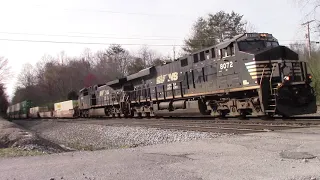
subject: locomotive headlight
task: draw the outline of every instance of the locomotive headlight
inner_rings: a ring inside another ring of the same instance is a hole
[[[312,82],[312,75],[311,74],[307,74],[306,82],[309,84]]]
[[[287,81],[291,80],[290,79],[290,77],[288,76],[284,76],[284,80]]]

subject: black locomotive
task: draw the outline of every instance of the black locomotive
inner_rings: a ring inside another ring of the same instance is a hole
[[[207,48],[166,64],[145,69],[135,74],[100,85],[97,85],[80,90],[79,101],[79,117],[88,117],[105,116],[116,117],[167,116],[192,116],[207,115],[224,117],[225,116],[242,116],[251,115],[255,116],[276,115],[288,116],[315,113],[317,109],[315,93],[310,85],[311,78],[307,71],[307,64],[299,59],[298,54],[284,46],[280,46],[277,40],[271,34],[263,33],[245,33],[211,47]]]

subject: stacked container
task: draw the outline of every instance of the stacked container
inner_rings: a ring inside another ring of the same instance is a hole
[[[71,118],[76,117],[78,105],[78,101],[76,100],[68,100],[70,101],[66,101],[57,103],[54,104],[54,109],[53,116],[57,118]]]
[[[45,112],[49,111],[48,110],[48,107],[32,107],[34,108],[30,108],[29,115],[29,117],[34,118],[38,118],[42,117],[40,115],[40,113]]]

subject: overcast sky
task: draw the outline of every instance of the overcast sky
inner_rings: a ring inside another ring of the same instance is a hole
[[[138,45],[124,45],[124,47],[132,51],[137,50],[140,44],[146,44],[165,55],[172,55],[172,45],[183,45],[183,39],[189,35],[192,25],[199,16],[204,16],[209,13],[213,13],[223,10],[229,12],[234,11],[244,15],[243,19],[250,22],[257,31],[272,33],[281,43],[286,45],[297,40],[303,43],[306,28],[301,26],[302,21],[310,20],[313,17],[304,17],[311,7],[296,3],[297,0],[270,0],[266,1],[256,0],[152,0],[65,0],[47,1],[43,0],[0,0],[0,55],[8,58],[14,74],[13,78],[7,85],[10,97],[15,87],[16,78],[20,71],[23,64],[28,63],[35,64],[45,54],[56,56],[60,51],[64,50],[68,56],[79,56],[85,48],[89,48],[94,52],[100,49],[107,48],[109,43],[132,44]],[[12,40],[53,41],[66,42],[99,43],[103,44],[61,44],[46,42],[31,42],[7,41]],[[85,38],[76,36],[90,36]],[[317,38],[318,33],[312,37]]]

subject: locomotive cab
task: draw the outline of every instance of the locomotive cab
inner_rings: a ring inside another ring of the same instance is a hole
[[[251,55],[252,61],[245,63],[249,73],[254,81],[261,86],[260,91],[261,102],[265,113],[270,114],[279,114],[285,116],[291,116],[301,114],[308,114],[316,112],[316,98],[313,89],[310,84],[311,82],[310,76],[307,71],[307,67],[306,62],[299,60],[298,54],[284,46],[280,46],[277,41],[269,34],[250,34],[246,39],[238,41],[239,51],[242,51]]]

